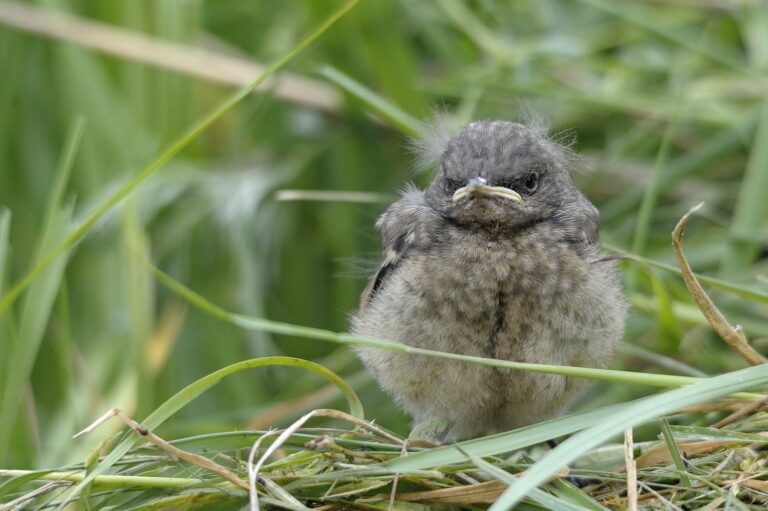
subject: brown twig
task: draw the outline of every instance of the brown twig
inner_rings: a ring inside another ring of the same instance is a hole
[[[508,484],[499,479],[471,484],[430,490],[401,493],[397,496],[398,501],[413,502],[422,502],[432,504],[449,504],[464,505],[493,503],[509,488]],[[570,469],[566,467],[548,478],[547,483],[566,477],[570,474]],[[522,472],[516,476],[521,476],[526,472]]]
[[[356,425],[368,431],[375,433],[379,436],[380,441],[388,442],[397,445],[402,445],[406,442],[384,429],[371,422],[360,419],[342,411],[330,409],[317,409],[315,415],[321,417],[327,417],[346,421]]]
[[[508,487],[507,483],[497,480],[492,480],[475,484],[444,488],[432,490],[410,492],[398,494],[398,500],[409,502],[422,502],[432,504],[444,504],[465,505],[488,504],[495,502],[504,492]]]
[[[53,482],[50,482],[15,499],[11,501],[0,504],[0,511],[14,511],[25,508],[23,506],[40,496],[52,491],[57,488],[71,484],[66,482],[57,481]]]
[[[328,435],[323,435],[305,443],[305,448],[312,451],[327,451],[339,454],[351,460],[363,459],[370,460],[374,460],[380,462],[386,461],[386,457],[354,450],[338,445],[332,437]],[[403,452],[408,452],[404,450],[408,444],[403,444]],[[406,455],[401,452],[401,456]]]
[[[706,506],[702,508],[702,511],[716,511],[717,509],[721,509],[720,506],[726,501],[725,497],[721,496],[719,496],[713,500]]]
[[[393,478],[391,491],[390,494],[388,506],[388,511],[392,511],[395,507],[395,503],[397,495],[400,473],[396,473]],[[407,456],[408,452],[408,443],[404,441],[401,451],[401,457]]]
[[[713,428],[721,428],[734,422],[754,412],[768,404],[768,397],[748,404],[712,425]]]
[[[150,431],[144,426],[128,416],[118,408],[113,408],[86,428],[75,435],[75,438],[88,433],[92,431],[112,417],[118,417],[127,425],[137,433],[145,438],[161,450],[175,457],[202,468],[218,475],[233,484],[247,491],[249,487],[247,483],[238,477],[231,471],[225,467],[205,457],[178,449],[167,442]]]
[[[682,246],[682,236],[690,216],[703,206],[702,202],[688,211],[679,221],[672,234],[674,250],[681,269],[683,278],[691,296],[710,324],[720,337],[740,355],[751,364],[756,365],[768,362],[768,360],[750,346],[743,332],[739,326],[732,326],[708,296],[696,278],[683,253]]]
[[[714,451],[719,449],[728,448],[750,443],[750,440],[704,440],[693,442],[676,442],[677,448],[689,458]],[[635,461],[638,468],[644,468],[666,464],[672,462],[672,458],[668,446],[661,445],[650,450],[638,457]]]
[[[90,49],[163,69],[171,70],[215,82],[238,86],[247,85],[264,70],[264,65],[249,59],[239,58],[217,51],[181,44],[77,16],[18,2],[4,1],[0,3],[0,24],[56,40],[65,41]],[[269,80],[260,87],[258,91],[272,90],[279,98],[330,113],[337,113],[342,107],[342,95],[332,87],[322,82],[283,72],[279,77]]]

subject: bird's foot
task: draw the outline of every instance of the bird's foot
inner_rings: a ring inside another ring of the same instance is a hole
[[[453,425],[449,421],[442,419],[433,419],[416,424],[411,431],[408,438],[409,442],[423,442],[438,446],[443,444]]]

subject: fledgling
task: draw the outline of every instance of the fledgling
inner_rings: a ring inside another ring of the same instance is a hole
[[[360,308],[351,318],[352,331],[427,349],[524,362],[605,368],[624,329],[626,305],[615,263],[603,259],[598,236],[599,212],[576,187],[570,174],[568,149],[547,138],[543,130],[507,121],[480,121],[470,124],[443,146],[438,173],[425,192],[411,187],[377,221],[383,244],[383,262],[362,296]],[[418,423],[439,419],[448,421],[447,441],[516,428],[556,416],[564,411],[585,388],[585,380],[498,368],[364,347],[356,351],[378,382]]]

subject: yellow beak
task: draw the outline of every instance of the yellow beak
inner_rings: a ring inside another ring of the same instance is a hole
[[[489,186],[477,178],[471,180],[467,186],[460,188],[454,193],[453,198],[454,202],[458,201],[468,195],[475,196],[481,195],[490,196],[496,196],[512,200],[519,202],[523,201],[522,196],[517,192],[509,188],[500,186]]]

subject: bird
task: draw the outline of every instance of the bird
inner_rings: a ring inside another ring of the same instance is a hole
[[[604,368],[610,363],[614,346],[623,335],[627,308],[620,274],[614,259],[602,253],[598,234],[600,221],[599,211],[576,186],[573,176],[576,158],[569,146],[560,142],[538,123],[520,123],[503,120],[481,120],[468,124],[455,134],[441,134],[424,143],[438,157],[434,179],[424,191],[410,184],[375,223],[383,244],[382,261],[362,295],[359,308],[351,314],[350,329],[354,334],[390,340],[423,349],[520,362]],[[501,368],[361,345],[355,351],[372,376],[417,425],[438,421],[446,425],[438,440],[446,442],[511,430],[562,415],[589,387],[584,379]]]

